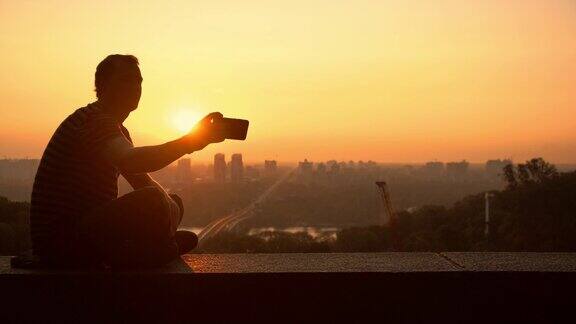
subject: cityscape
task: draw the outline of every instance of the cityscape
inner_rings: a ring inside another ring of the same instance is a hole
[[[276,177],[283,170],[295,168],[299,179],[344,174],[353,171],[380,171],[384,178],[391,177],[417,178],[430,180],[459,181],[484,181],[496,183],[502,183],[502,170],[506,165],[514,163],[511,158],[489,160],[484,163],[471,163],[465,160],[448,162],[434,161],[423,163],[406,164],[394,163],[379,163],[372,161],[339,161],[333,160],[314,162],[305,159],[297,163],[280,163],[275,160],[266,160],[262,163],[244,164],[242,153],[234,153],[228,162],[224,153],[218,153],[214,155],[213,163],[193,163],[191,158],[182,158],[166,168],[152,173],[153,177],[172,190],[178,190],[195,183],[233,183],[252,182],[263,179]],[[29,201],[33,182],[40,160],[29,158],[6,158],[0,159],[0,195],[4,196],[16,201]],[[576,165],[564,164],[558,167],[563,171],[570,171],[576,169]],[[121,193],[129,189],[121,187]]]
[[[166,168],[153,173],[153,177],[172,190],[179,190],[194,183],[203,183],[210,182],[223,184],[228,183],[254,182],[263,179],[276,177],[284,169],[296,168],[298,177],[302,179],[308,177],[319,177],[342,174],[355,169],[359,172],[369,170],[381,170],[386,177],[391,176],[419,177],[425,179],[442,179],[448,181],[472,181],[482,179],[498,182],[503,166],[513,163],[511,159],[499,159],[489,160],[482,164],[471,164],[465,160],[452,162],[429,161],[423,164],[385,164],[372,161],[340,161],[332,160],[321,162],[313,162],[306,159],[295,164],[291,163],[280,164],[275,160],[266,160],[259,164],[245,164],[241,153],[233,153],[227,162],[225,153],[218,153],[214,155],[213,163],[192,163],[192,158],[182,158]],[[29,158],[6,158],[0,159],[0,195],[16,201],[29,201],[33,182],[40,160]],[[570,170],[574,166],[568,165],[563,165],[564,170]],[[130,188],[121,187],[121,193]]]
[[[150,175],[168,190],[181,196],[185,207],[185,214],[181,226],[198,232],[212,222],[243,208],[255,200],[281,177],[286,175],[276,189],[251,212],[252,217],[247,218],[238,225],[247,233],[259,233],[266,230],[306,231],[315,236],[326,230],[332,233],[339,229],[354,226],[380,225],[383,208],[375,182],[386,181],[390,190],[391,202],[395,209],[413,211],[423,206],[436,205],[448,207],[468,195],[489,190],[502,190],[506,185],[501,171],[505,166],[514,163],[511,159],[495,159],[480,163],[470,163],[465,160],[448,162],[432,161],[421,164],[388,164],[371,161],[338,161],[334,160],[313,162],[305,159],[297,163],[280,163],[275,160],[266,160],[261,163],[245,164],[241,153],[231,154],[228,159],[225,153],[216,153],[211,164],[194,163],[192,158],[182,158],[171,165]],[[29,201],[35,173],[39,163],[37,159],[5,159],[0,160],[0,195],[14,201]],[[119,196],[133,190],[121,176],[119,182]],[[562,170],[569,171],[572,166],[564,165]]]

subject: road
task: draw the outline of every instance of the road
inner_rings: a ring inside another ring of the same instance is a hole
[[[240,210],[234,212],[229,215],[208,224],[198,235],[200,247],[204,241],[209,238],[214,236],[222,231],[229,230],[235,227],[237,224],[246,219],[253,216],[253,212],[256,207],[263,202],[284,182],[293,174],[296,169],[292,169],[279,178],[278,180],[269,187],[256,199],[247,206]]]

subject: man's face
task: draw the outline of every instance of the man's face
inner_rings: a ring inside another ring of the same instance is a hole
[[[119,66],[109,81],[105,95],[108,96],[109,100],[115,103],[116,106],[126,110],[127,112],[135,110],[138,106],[142,89],[141,85],[143,80],[138,65],[129,64]]]

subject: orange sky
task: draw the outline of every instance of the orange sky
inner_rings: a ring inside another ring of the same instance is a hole
[[[294,161],[305,158],[312,160],[373,160],[385,162],[419,162],[436,159],[482,161],[490,158],[511,157],[519,161],[538,155],[555,162],[576,162],[576,1],[486,1],[333,1],[300,0],[284,1],[14,1],[0,0],[0,157],[39,157],[53,131],[68,114],[94,100],[93,75],[97,63],[110,53],[130,53],[139,57],[144,80],[140,107],[125,121],[137,145],[159,144],[181,134],[182,123],[174,119],[219,110],[228,116],[251,119],[248,141],[218,144],[192,156],[198,161],[209,160],[215,152],[243,152],[246,161],[269,159]]]

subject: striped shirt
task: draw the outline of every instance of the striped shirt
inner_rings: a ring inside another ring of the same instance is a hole
[[[31,236],[34,253],[38,255],[49,254],[72,242],[76,233],[75,228],[83,214],[116,198],[118,194],[118,169],[103,158],[101,152],[106,141],[117,136],[124,136],[131,142],[128,130],[112,116],[108,114],[95,102],[78,109],[63,121],[52,136],[44,152],[35,179],[31,199]]]

